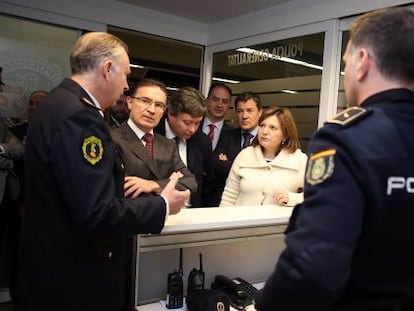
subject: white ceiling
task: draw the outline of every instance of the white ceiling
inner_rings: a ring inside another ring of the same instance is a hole
[[[250,13],[256,11],[265,9],[293,0],[118,0],[118,1],[161,12],[167,14],[176,16],[196,21],[202,23],[213,23]]]

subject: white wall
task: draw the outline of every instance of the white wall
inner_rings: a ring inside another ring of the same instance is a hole
[[[124,28],[158,35],[203,45],[207,45],[208,31],[208,25],[142,8],[113,0],[73,0],[69,1],[59,0],[18,0],[8,1],[0,0],[0,11],[9,14],[76,28],[89,30],[106,31],[106,24]]]
[[[317,22],[358,14],[380,8],[389,7],[403,4],[412,3],[412,1],[396,0],[377,0],[375,1],[367,0],[295,0],[286,3],[238,17],[210,25],[208,43],[212,45],[237,39],[244,38],[259,34],[263,34],[274,31]]]
[[[106,30],[106,24],[167,37],[203,45],[212,45],[224,42],[288,28],[340,17],[348,16],[379,8],[410,3],[412,1],[396,0],[296,0],[235,18],[209,25],[142,8],[113,0],[74,0],[70,1],[56,0],[0,0],[0,11],[9,14],[77,28],[82,28],[90,30]]]

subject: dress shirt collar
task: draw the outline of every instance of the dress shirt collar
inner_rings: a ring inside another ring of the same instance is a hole
[[[136,125],[131,119],[130,117],[127,121],[127,123],[132,130],[137,136],[138,138],[142,140],[144,135],[147,133],[143,131],[139,128]],[[153,135],[153,131],[152,129],[149,133]]]
[[[215,122],[212,121],[207,117],[204,118],[203,126],[202,128],[204,133],[207,134],[209,133],[209,124],[213,123],[218,130],[218,132],[221,132],[222,126],[223,128],[224,120],[219,120],[221,121]]]
[[[165,120],[165,136],[170,139],[174,139],[177,136],[173,131],[169,125],[167,118]],[[183,141],[181,138],[180,141]]]
[[[249,131],[248,132],[254,136],[252,137],[256,137],[258,132],[258,127],[255,127],[255,128]],[[242,135],[245,131],[242,130]]]

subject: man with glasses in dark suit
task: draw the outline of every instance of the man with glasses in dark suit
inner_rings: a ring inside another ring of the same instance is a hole
[[[118,148],[125,167],[125,195],[135,197],[145,194],[158,194],[167,185],[170,175],[175,172],[179,172],[183,175],[177,183],[176,188],[182,190],[188,189],[192,192],[196,192],[197,184],[194,175],[190,172],[181,159],[175,142],[158,133],[154,133],[154,129],[160,121],[166,108],[167,98],[167,90],[164,84],[160,81],[149,79],[143,79],[134,85],[130,90],[126,100],[130,113],[129,119],[111,132],[114,141]],[[148,154],[148,143],[152,144],[152,154]],[[146,142],[146,138],[150,135],[152,136],[152,142]]]

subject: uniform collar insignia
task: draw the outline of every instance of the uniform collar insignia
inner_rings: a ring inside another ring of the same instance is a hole
[[[92,101],[85,97],[83,97],[82,100],[83,102],[97,109],[102,110],[98,108]]]
[[[361,107],[351,107],[346,109],[338,114],[332,119],[326,122],[329,123],[333,123],[338,124],[344,126],[348,125],[366,116],[371,111]]]

